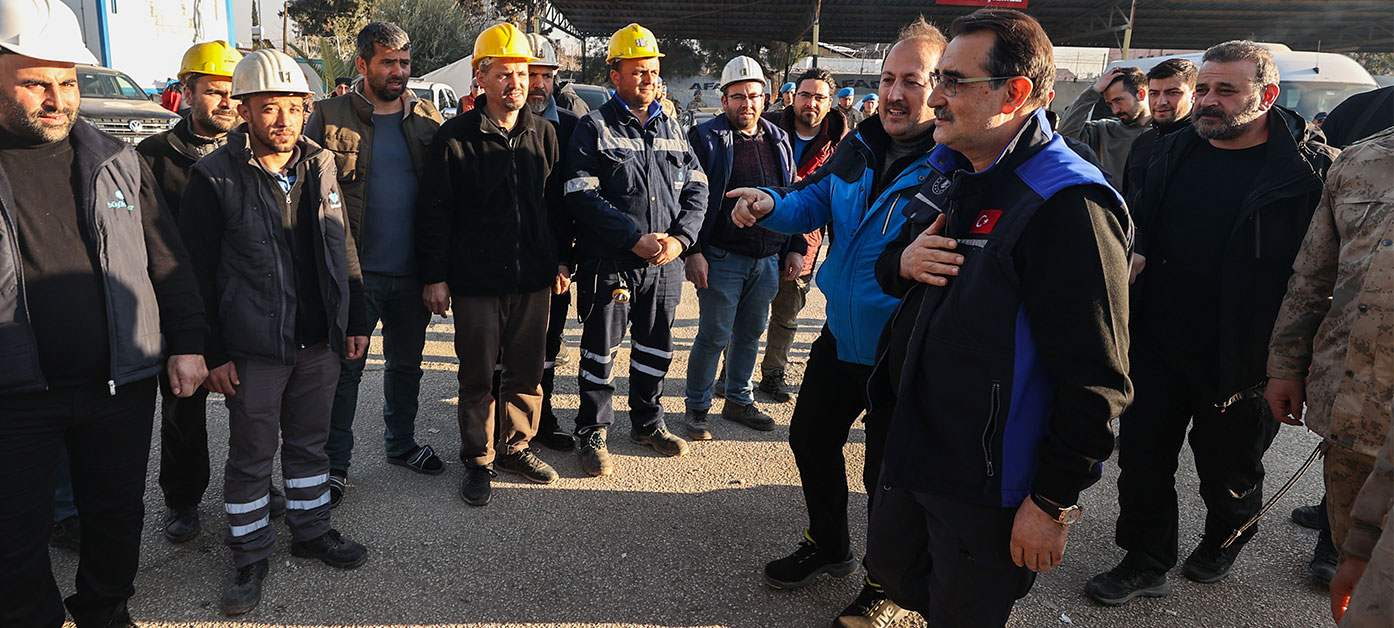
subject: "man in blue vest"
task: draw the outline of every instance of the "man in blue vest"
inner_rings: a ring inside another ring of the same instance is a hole
[[[929,158],[935,171],[917,193],[901,237],[883,253],[877,276],[889,293],[906,295],[885,333],[870,388],[874,412],[893,403],[885,461],[868,536],[867,568],[897,604],[917,611],[936,626],[1003,626],[1015,601],[1029,591],[1036,575],[1060,564],[1070,524],[1079,518],[1078,494],[1095,480],[1114,443],[1108,420],[1120,414],[1131,397],[1127,357],[1128,217],[1122,200],[1098,168],[1084,161],[1051,131],[1044,114],[1055,72],[1049,38],[1033,18],[1014,10],[983,9],[953,22],[952,39],[931,79],[937,147]],[[957,253],[951,260],[932,256],[945,247]]]

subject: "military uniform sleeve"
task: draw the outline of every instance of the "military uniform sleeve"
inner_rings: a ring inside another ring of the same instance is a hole
[[[205,361],[209,369],[215,368],[229,361],[221,335],[218,294],[215,287],[215,280],[221,252],[224,213],[212,184],[202,172],[195,168],[190,173],[190,178],[181,201],[182,210],[179,219],[179,229],[188,252],[191,268],[203,300],[207,329],[204,342]]]
[[[1074,186],[1057,193],[1036,212],[1016,248],[1015,255],[1021,279],[1024,309],[1043,364],[1058,383],[1051,414],[1039,451],[1033,493],[1060,504],[1076,504],[1080,492],[1099,478],[1100,463],[1110,455],[1115,441],[1109,422],[1121,414],[1131,400],[1132,388],[1128,375],[1128,265],[1125,228],[1108,208],[1106,191],[1094,186]]]
[[[204,339],[207,329],[198,283],[175,222],[167,208],[161,191],[148,164],[141,159],[141,207],[147,209],[141,216],[150,277],[156,296],[167,355],[203,354],[204,350]]]
[[[1340,246],[1340,237],[1335,225],[1333,199],[1343,181],[1338,170],[1331,175],[1293,265],[1294,273],[1290,279],[1271,337],[1266,375],[1276,378],[1301,381],[1306,378],[1313,357],[1313,342],[1318,328],[1330,309],[1330,299],[1337,277]]]
[[[1378,453],[1374,468],[1358,494],[1351,511],[1353,525],[1342,548],[1345,553],[1368,561],[1381,534],[1385,518],[1394,503],[1394,439],[1387,438]]]
[[[598,135],[595,118],[588,116],[578,123],[570,144],[563,184],[566,207],[575,223],[583,223],[613,247],[627,250],[632,249],[643,235],[630,217],[615,207],[601,195],[602,158],[598,153]]]

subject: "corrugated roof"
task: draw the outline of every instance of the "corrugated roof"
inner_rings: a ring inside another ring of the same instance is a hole
[[[1133,48],[1202,49],[1221,41],[1240,38],[1283,43],[1297,50],[1350,51],[1394,51],[1394,4],[1387,0],[1138,0],[1132,43]],[[816,0],[550,0],[579,34],[604,37],[630,22],[639,22],[664,38],[809,41]],[[821,0],[820,40],[848,44],[889,41],[901,26],[921,13],[945,29],[954,17],[974,11],[974,7],[937,5],[928,0]],[[1057,45],[1119,47],[1130,4],[1129,0],[1032,0],[1027,11],[1039,20]]]

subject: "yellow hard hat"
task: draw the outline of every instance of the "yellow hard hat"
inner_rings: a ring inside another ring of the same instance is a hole
[[[477,70],[482,59],[487,58],[501,58],[516,59],[530,63],[537,60],[533,53],[529,40],[522,31],[512,24],[505,22],[491,27],[483,31],[477,38],[475,43],[472,61],[472,67]]]
[[[187,81],[188,75],[195,73],[228,78],[233,77],[235,65],[244,57],[235,48],[220,40],[193,45],[185,52],[178,75],[179,81]]]
[[[650,30],[635,23],[631,23],[613,34],[609,42],[607,58],[606,62],[611,63],[619,59],[660,58],[664,56],[659,50],[656,38]]]

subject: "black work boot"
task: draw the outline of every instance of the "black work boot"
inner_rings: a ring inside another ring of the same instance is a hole
[[[197,537],[201,530],[200,519],[196,508],[190,507],[170,508],[166,517],[163,533],[166,539],[174,543],[181,543],[189,541]]]
[[[254,563],[236,569],[230,582],[226,585],[222,598],[222,606],[224,614],[231,616],[244,614],[254,609],[259,603],[261,596],[263,582],[268,572],[269,566],[269,559],[262,559]]]
[[[727,400],[722,409],[722,417],[728,420],[739,423],[757,431],[773,431],[775,427],[775,422],[773,418],[763,412],[753,403],[743,405],[733,401]]]
[[[1097,575],[1090,579],[1085,588],[1086,594],[1101,604],[1108,606],[1119,606],[1136,597],[1161,597],[1170,593],[1170,587],[1165,572],[1139,568],[1121,563],[1113,569]]]
[[[532,449],[525,449],[514,454],[499,455],[496,460],[496,467],[504,471],[520,475],[532,482],[540,484],[550,484],[556,481],[559,477],[554,468],[550,465],[536,456]]]
[[[1210,536],[1204,536],[1200,543],[1184,562],[1182,569],[1183,576],[1197,583],[1215,583],[1227,577],[1246,539],[1238,540],[1225,549],[1219,548],[1222,542]]]
[[[1313,580],[1328,586],[1336,574],[1339,553],[1335,547],[1329,530],[1323,530],[1319,535],[1312,559],[1309,564],[1309,574]]]
[[[571,434],[561,430],[557,417],[550,409],[544,409],[541,418],[537,434],[530,441],[556,451],[573,451],[576,446],[575,440]]]
[[[708,418],[709,409],[703,409],[687,408],[685,418],[685,425],[688,438],[694,441],[703,441],[712,440],[712,435]]]
[[[343,537],[337,530],[331,529],[327,533],[309,541],[292,543],[291,550],[293,557],[315,558],[330,566],[346,569],[355,568],[367,560],[367,550],[363,545]]]
[[[1311,529],[1319,530],[1323,528],[1323,521],[1322,504],[1301,506],[1293,509],[1291,513],[1291,520],[1300,526]]]
[[[460,495],[463,501],[472,506],[481,507],[487,505],[491,498],[491,482],[495,474],[492,463],[488,465],[466,465],[466,474],[460,489]]]
[[[283,491],[272,484],[269,488],[269,513],[272,518],[283,516],[287,510],[286,499]]]
[[[758,386],[759,391],[769,396],[778,403],[785,403],[792,401],[797,390],[785,381],[785,374],[782,370],[762,376],[762,379]]]
[[[834,628],[887,628],[909,613],[887,598],[883,589],[875,584],[868,578],[857,598],[836,617],[833,623]]]
[[[818,576],[826,573],[838,577],[843,577],[856,571],[858,564],[850,549],[839,555],[832,555],[817,544],[805,528],[804,537],[796,551],[789,556],[767,563],[764,572],[764,579],[767,585],[777,589],[791,589],[805,586],[813,582]]]

